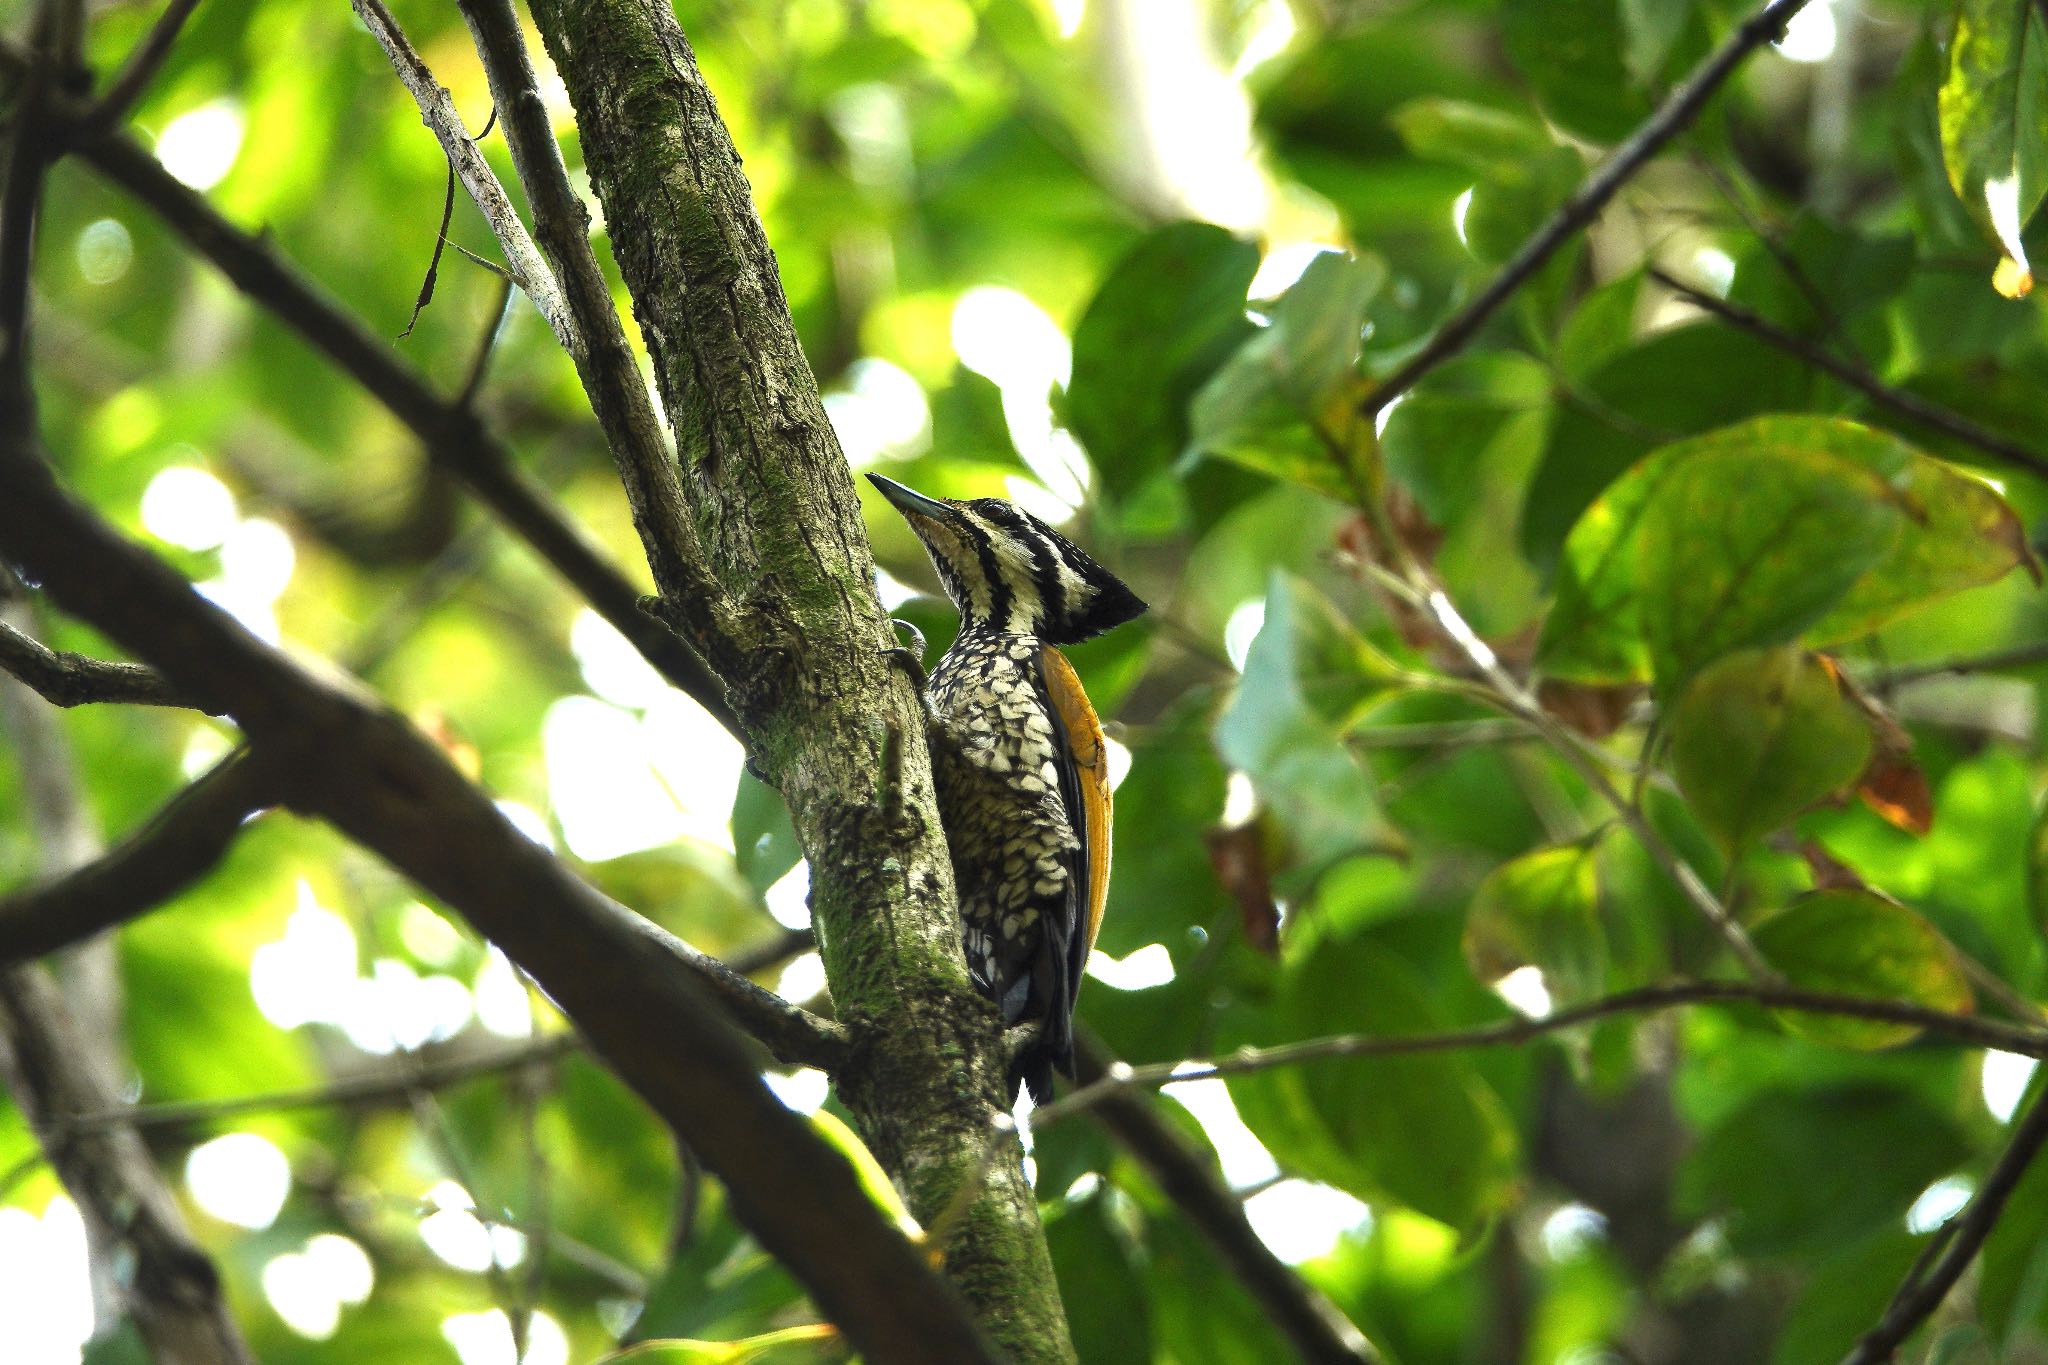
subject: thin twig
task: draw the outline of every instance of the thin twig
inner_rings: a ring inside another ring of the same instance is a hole
[[[1541,733],[1520,719],[1494,718],[1465,721],[1419,722],[1361,728],[1345,736],[1345,743],[1359,749],[1424,748],[1456,749],[1542,739]]]
[[[75,1115],[64,1123],[67,1134],[95,1133],[118,1127],[142,1129],[186,1128],[247,1114],[327,1107],[376,1107],[406,1104],[410,1091],[446,1089],[476,1079],[555,1061],[583,1048],[578,1034],[563,1032],[536,1041],[448,1061],[420,1063],[400,1075],[383,1073],[342,1079],[318,1086],[217,1100],[121,1106]]]
[[[639,608],[639,591],[521,469],[510,452],[465,405],[445,401],[355,319],[284,262],[269,241],[247,234],[220,216],[207,200],[169,175],[157,160],[123,135],[82,138],[76,148],[95,169],[145,204],[252,299],[269,310],[350,375],[420,438],[431,456],[462,478],[477,496],[589,601],[594,610],[627,637],[669,682],[701,704],[735,736],[745,738],[720,682],[681,636]]]
[[[1745,982],[1708,981],[1671,983],[1621,992],[1539,1018],[1519,1018],[1462,1029],[1418,1035],[1345,1034],[1265,1048],[1244,1048],[1226,1056],[1205,1060],[1110,1068],[1102,1080],[1080,1087],[1032,1113],[1031,1124],[1037,1129],[1085,1110],[1118,1093],[1330,1059],[1405,1055],[1517,1045],[1601,1018],[1659,1011],[1696,1004],[1746,1004],[1778,1010],[1909,1025],[1966,1044],[2048,1059],[2048,1031],[1951,1013],[1909,1003]]]
[[[1864,367],[1784,329],[1741,306],[1682,281],[1653,265],[1648,275],[1696,307],[1825,372],[1879,404],[1908,419],[1970,445],[1996,459],[2040,475],[2048,476],[2048,458],[2027,446],[1992,431],[1963,416],[1909,392],[1888,385]]]
[[[535,236],[559,283],[579,344],[568,348],[635,513],[636,523],[658,586],[668,604],[714,622],[724,615],[724,593],[697,568],[704,560],[683,497],[675,459],[588,234],[589,212],[571,183],[526,46],[525,35],[510,0],[459,0],[458,6],[471,32],[504,124],[505,137],[534,218]]]
[[[1898,686],[1944,675],[1956,676],[2037,665],[2048,661],[2048,641],[2041,641],[1983,654],[1961,656],[1879,669],[1869,677],[1870,684],[1881,687]]]
[[[491,322],[479,339],[467,373],[454,401],[458,407],[472,408],[487,376],[490,362],[495,355],[498,338],[503,334],[513,290],[512,281],[501,278],[499,297],[490,312]]]
[[[1394,578],[1389,586],[1420,595],[1414,604],[1436,622],[1445,639],[1464,656],[1483,682],[1469,693],[1477,701],[1502,709],[1533,727],[1613,811],[1699,914],[1711,924],[1752,977],[1768,982],[1779,980],[1779,973],[1764,959],[1739,921],[1649,820],[1640,803],[1622,792],[1579,737],[1550,714],[1527,686],[1508,672],[1468,623],[1442,588],[1428,585],[1427,574],[1418,564],[1410,569],[1425,586],[1420,589]],[[1646,777],[1650,766],[1645,760],[1638,773]]]
[[[171,0],[142,40],[134,48],[119,74],[85,115],[85,122],[95,130],[109,129],[122,122],[145,93],[171,51],[186,21],[197,6],[199,0]]]
[[[1844,1359],[1843,1365],[1876,1365],[1891,1360],[1898,1347],[1935,1311],[1976,1256],[2022,1178],[2048,1138],[2048,1090],[2038,1095],[2016,1128],[2007,1147],[1964,1212],[1954,1222],[1955,1231],[1941,1257],[1922,1276],[1908,1276],[1876,1325]]]
[[[1214,1162],[1142,1095],[1132,1093],[1108,1096],[1093,1108],[1095,1119],[1133,1156],[1227,1266],[1306,1365],[1370,1365],[1379,1358],[1356,1325],[1293,1268],[1277,1257],[1248,1221],[1240,1193],[1227,1188],[1214,1168]],[[1077,1077],[1085,1089],[1122,1064],[1094,1037],[1084,1033],[1076,1039]]]
[[[440,85],[381,0],[350,0],[355,12],[386,53],[395,71],[417,104],[424,122],[440,142],[450,164],[483,215],[504,254],[512,277],[536,306],[562,343],[573,355],[578,347],[577,330],[553,273],[542,258],[502,186],[475,144],[445,87]]]
[[[1463,349],[1497,310],[1575,234],[1594,220],[1610,199],[1680,132],[1692,123],[1712,96],[1752,51],[1779,36],[1789,20],[1808,0],[1771,0],[1736,28],[1574,192],[1524,243],[1479,294],[1436,330],[1427,343],[1361,400],[1361,414],[1373,418],[1430,372]]]
[[[52,650],[21,630],[0,620],[0,669],[19,679],[52,705],[67,707],[96,703],[119,703],[188,708],[191,704],[155,670],[139,664],[95,659],[67,651]]]
[[[398,335],[399,341],[409,338],[416,326],[419,316],[431,302],[435,292],[444,251],[449,242],[448,231],[452,221],[457,177],[452,160],[447,169],[443,204],[434,246],[408,321],[405,327]]]

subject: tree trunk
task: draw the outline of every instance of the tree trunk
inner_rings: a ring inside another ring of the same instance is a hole
[[[754,647],[715,658],[750,738],[754,762],[782,792],[811,865],[813,915],[836,1009],[854,1036],[853,1060],[834,1080],[868,1144],[928,1226],[1000,1142],[980,1196],[948,1236],[944,1261],[995,1343],[1017,1362],[1065,1362],[1074,1359],[1036,1207],[1014,1136],[995,1127],[1006,1097],[997,1015],[970,985],[960,950],[950,865],[934,799],[920,701],[882,652],[892,638],[873,591],[873,565],[851,476],[800,348],[738,155],[669,6],[652,0],[535,0],[535,18],[577,110],[582,146],[677,438],[684,488],[705,547]],[[716,652],[710,632],[691,628],[698,604],[669,600],[662,612]]]

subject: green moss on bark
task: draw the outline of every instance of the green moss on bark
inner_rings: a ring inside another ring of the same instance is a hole
[[[760,764],[782,792],[812,867],[813,911],[836,1008],[854,1034],[854,1060],[835,1081],[869,1144],[922,1220],[931,1221],[978,1170],[991,1140],[1005,1144],[972,1208],[947,1243],[945,1265],[992,1340],[1017,1362],[1069,1363],[1074,1358],[1037,1211],[1013,1136],[994,1136],[1005,1096],[997,1019],[970,985],[959,949],[951,873],[933,796],[920,702],[881,651],[892,637],[872,590],[873,566],[852,481],[803,356],[738,157],[670,9],[658,0],[536,0],[534,16],[577,109],[582,145],[676,434],[686,491],[714,571],[765,645],[727,680]]]

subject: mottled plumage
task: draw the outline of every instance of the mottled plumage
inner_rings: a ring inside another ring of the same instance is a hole
[[[1138,615],[1146,608],[1122,582],[1042,521],[1001,500],[950,501],[928,498],[890,480],[869,476],[924,541],[946,591],[962,614],[962,631],[930,674],[925,687],[939,800],[951,848],[966,957],[976,985],[996,1002],[1006,1025],[1042,1020],[1039,1041],[1019,1058],[1010,1083],[1027,1085],[1036,1101],[1050,1097],[1052,1069],[1072,1075],[1071,1015],[1083,968],[1100,922],[1109,871],[1110,800],[1102,732],[1076,675],[1057,646],[1088,638]]]

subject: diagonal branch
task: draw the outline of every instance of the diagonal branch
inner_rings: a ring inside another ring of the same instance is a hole
[[[164,10],[141,41],[137,44],[117,76],[93,105],[86,117],[94,129],[109,129],[120,123],[141,99],[170,53],[186,21],[197,7],[198,0],[169,0]]]
[[[107,854],[62,876],[0,898],[0,964],[15,963],[45,955],[118,925],[175,896],[198,881],[221,860],[247,820],[272,802],[275,785],[262,764],[244,747],[186,787],[140,829]]]
[[[2048,1090],[2037,1096],[2015,1129],[2010,1142],[1965,1211],[1955,1221],[1939,1259],[1922,1274],[1911,1276],[1902,1284],[1876,1326],[1858,1341],[1841,1365],[1879,1365],[1893,1359],[1895,1351],[1938,1308],[1976,1256],[2013,1193],[2048,1139]]]
[[[675,459],[588,235],[589,210],[571,185],[511,0],[458,0],[476,42],[518,174],[532,210],[539,245],[560,282],[580,345],[568,348],[630,499],[643,543],[666,595],[681,575],[660,569],[665,561],[679,556],[701,561],[701,550],[684,504]],[[718,607],[717,596],[694,592],[669,604],[683,620]],[[733,621],[713,621],[720,634],[734,631]]]
[[[178,707],[190,704],[153,669],[132,663],[104,661],[65,651],[55,651],[5,621],[0,621],[0,668],[22,682],[51,704],[65,708],[92,703],[123,703]]]
[[[1374,418],[1434,369],[1464,348],[1499,308],[1532,277],[1678,134],[1691,124],[1720,87],[1751,52],[1777,37],[1808,0],[1769,0],[1705,58],[1648,119],[1618,147],[1526,241],[1475,297],[1436,330],[1425,345],[1378,385],[1359,404],[1364,417]]]
[[[574,354],[579,348],[578,332],[553,274],[542,259],[504,189],[476,146],[445,87],[441,86],[401,30],[382,0],[350,0],[355,13],[385,52],[399,78],[419,106],[423,122],[437,137],[449,162],[483,216],[504,253],[511,279],[529,296],[565,349]]]
[[[205,198],[172,177],[151,155],[126,136],[80,129],[76,105],[53,99],[72,148],[105,177],[146,205],[256,303],[266,308],[347,373],[421,440],[431,456],[459,475],[482,500],[639,649],[670,683],[703,705],[735,736],[745,738],[725,698],[725,687],[688,643],[640,608],[638,591],[519,468],[508,450],[465,404],[446,402],[354,318],[284,261],[266,239],[244,232],[222,217]],[[21,81],[39,69],[31,58],[0,44],[0,69]]]
[[[1909,392],[1888,385],[1863,366],[1843,358],[1823,346],[1785,330],[1748,309],[1690,285],[1652,265],[1647,274],[1691,304],[1826,373],[1901,416],[1979,449],[1993,458],[2040,475],[2048,475],[2048,456],[1984,427],[1966,417]]]
[[[251,636],[162,562],[126,540],[56,485],[27,428],[28,411],[0,409],[0,474],[11,494],[0,502],[0,549],[39,579],[54,600],[166,672],[179,687],[232,713],[256,747],[277,759],[292,806],[323,817],[463,914],[537,981],[584,1033],[596,1051],[727,1184],[736,1214],[811,1290],[859,1350],[873,1358],[909,1362],[976,1362],[990,1359],[964,1306],[864,1193],[847,1162],[759,1082],[750,1048],[657,939],[516,830],[428,739],[351,686],[323,679]]]
[[[1209,1243],[1220,1260],[1231,1270],[1308,1365],[1368,1365],[1379,1358],[1354,1324],[1268,1247],[1249,1223],[1241,1200],[1221,1180],[1202,1153],[1142,1098],[1132,1093],[1110,1094],[1094,1106],[1095,1119],[1118,1139]],[[1076,1041],[1077,1081],[1085,1088],[1105,1079],[1120,1064],[1098,1040],[1085,1034]]]
[[[1468,1028],[1416,1035],[1344,1034],[1264,1048],[1248,1047],[1207,1061],[1107,1067],[1102,1077],[1034,1111],[1032,1127],[1043,1127],[1092,1108],[1123,1092],[1339,1058],[1378,1057],[1513,1046],[1609,1016],[1657,1012],[1695,1004],[1748,1004],[1776,1010],[1910,1025],[1958,1042],[2048,1060],[2048,1030],[1941,1011],[1910,1003],[1744,982],[1705,981],[1664,984],[1621,992],[1538,1018],[1517,1018]]]

